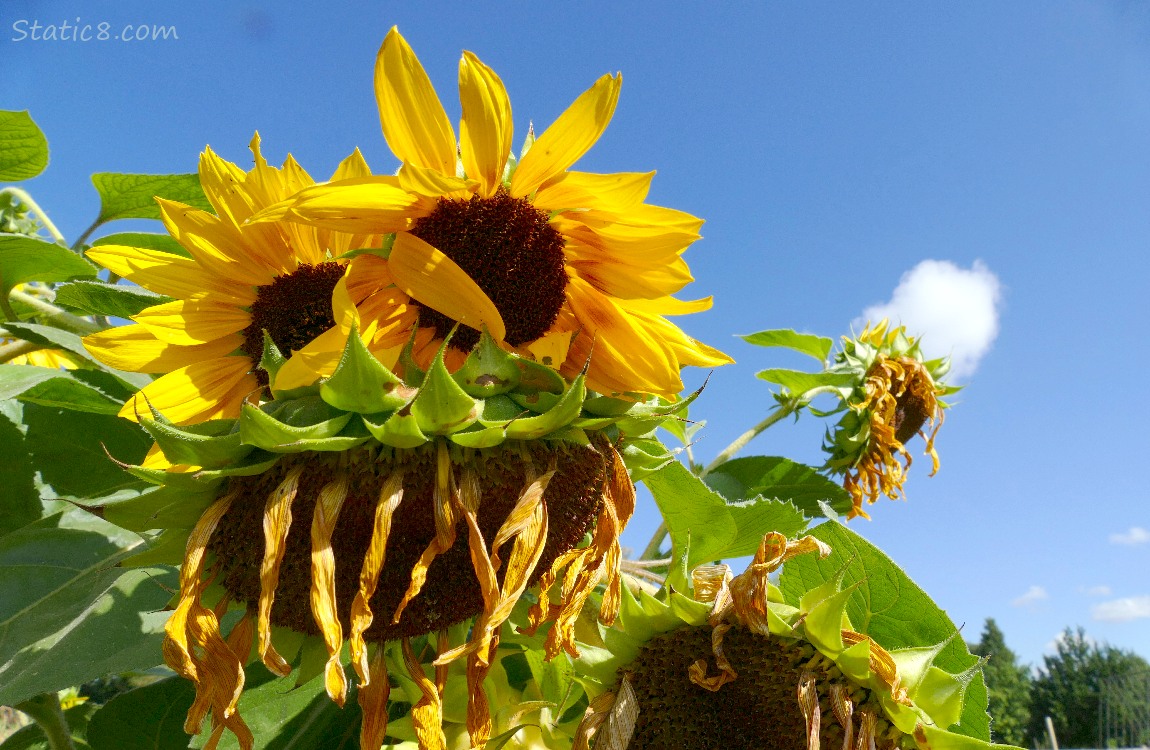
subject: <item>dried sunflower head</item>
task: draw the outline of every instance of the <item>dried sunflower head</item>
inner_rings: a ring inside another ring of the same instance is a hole
[[[944,645],[888,651],[866,635],[855,630],[845,612],[852,588],[842,589],[841,576],[806,591],[797,607],[787,605],[768,577],[793,555],[814,552],[824,556],[830,549],[810,536],[792,542],[774,531],[765,536],[749,568],[735,577],[725,565],[702,566],[693,572],[695,599],[674,592],[658,597],[624,588],[619,619],[614,628],[602,632],[599,646],[580,646],[586,652],[576,663],[591,702],[574,747],[647,749],[758,748],[805,750],[850,748],[987,749],[991,743],[949,731],[961,717],[965,688],[980,667],[954,675],[933,665]]]
[[[851,494],[854,506],[849,516],[869,517],[863,507],[865,503],[874,503],[881,494],[893,499],[902,498],[903,486],[913,459],[905,444],[919,434],[926,442],[925,452],[932,458],[932,476],[940,468],[935,439],[948,406],[941,398],[959,389],[943,382],[950,365],[947,359],[924,360],[917,339],[906,334],[905,327],[890,329],[887,320],[873,326],[868,325],[856,338],[846,337],[827,373],[851,376],[850,385],[843,389],[840,421],[827,434],[823,449],[829,454],[825,467],[832,473],[841,475],[845,489]]]
[[[186,727],[192,733],[210,715],[215,738],[230,728],[247,747],[251,737],[235,710],[251,645],[268,669],[285,676],[291,668],[274,643],[276,626],[322,638],[326,652],[325,685],[331,698],[342,705],[349,690],[340,654],[346,636],[359,685],[357,698],[365,712],[362,747],[379,747],[386,732],[388,673],[382,643],[399,641],[404,667],[424,692],[412,715],[423,747],[440,747],[442,699],[411,639],[432,636],[438,668],[466,657],[469,707],[466,726],[478,745],[491,734],[491,719],[482,685],[505,622],[527,587],[537,582],[542,593],[529,618],[532,629],[553,620],[546,642],[553,653],[574,650],[574,622],[597,584],[607,583],[600,617],[612,621],[619,599],[619,534],[634,509],[634,491],[620,452],[629,436],[652,431],[677,404],[607,400],[588,391],[582,375],[569,382],[553,371],[483,340],[453,375],[439,354],[410,386],[383,366],[357,335],[350,337],[336,371],[311,390],[257,406],[244,404],[240,418],[177,427],[157,413],[139,419],[164,455],[130,471],[161,486],[108,515],[130,528],[161,529],[160,550],[184,544],[179,598],[166,630],[165,659],[198,687]],[[238,602],[246,614],[229,635],[219,631],[222,614]],[[459,622],[472,622],[463,643],[437,637]],[[270,342],[263,361],[274,372],[277,358]]]

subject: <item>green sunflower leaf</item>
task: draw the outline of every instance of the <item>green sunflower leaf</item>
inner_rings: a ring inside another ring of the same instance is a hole
[[[697,565],[716,560],[754,554],[765,532],[778,531],[788,536],[796,535],[807,527],[807,519],[790,503],[758,498],[738,503],[730,503],[684,467],[681,463],[674,462],[643,479],[651,491],[667,526],[672,540],[672,555],[675,560],[671,567],[674,577],[681,577]],[[670,581],[677,589],[686,590],[685,581]]]
[[[760,496],[790,501],[809,518],[823,516],[820,503],[827,503],[838,513],[846,515],[852,508],[851,497],[839,484],[825,477],[812,467],[780,457],[754,456],[731,460],[714,469],[703,481],[730,501],[743,500]]]
[[[0,235],[0,294],[6,295],[16,285],[30,281],[59,282],[82,277],[95,278],[98,268],[63,246],[51,242],[18,235]]]
[[[207,211],[214,210],[206,198],[200,185],[198,175],[194,173],[161,175],[117,173],[95,173],[91,179],[101,199],[101,209],[97,220],[100,224],[119,219],[160,219],[160,209],[154,198],[161,197]]]
[[[62,285],[56,289],[56,304],[84,313],[111,317],[126,318],[136,314],[149,307],[173,301],[173,298],[157,294],[141,287],[108,283],[100,281],[81,280]]]
[[[42,504],[35,484],[36,468],[27,446],[26,428],[23,424],[23,406],[19,401],[5,400],[0,402],[0,456],[5,457],[0,463],[0,487],[4,488],[3,511],[0,515],[0,537],[40,518],[42,514]]]
[[[12,705],[37,694],[79,684],[109,673],[151,668],[159,662],[163,623],[168,615],[162,610],[176,584],[174,572],[163,568],[125,572],[115,565],[145,543],[141,538],[76,508],[37,521],[0,539],[0,649],[0,704]]]
[[[854,587],[845,610],[855,629],[872,637],[887,650],[932,646],[950,640],[934,661],[934,666],[955,675],[961,674],[979,661],[970,654],[956,627],[944,611],[883,552],[854,532],[837,522],[827,522],[813,529],[811,534],[831,546],[833,554],[821,560],[811,555],[800,556],[786,563],[781,574],[780,587],[788,603],[797,605],[803,593],[833,579],[844,567],[843,588]],[[989,719],[987,715],[987,692],[982,676],[977,673],[967,688],[960,722],[950,730],[981,740],[989,739]]]
[[[762,347],[784,347],[812,357],[821,362],[826,362],[833,344],[832,339],[811,334],[804,334],[788,329],[776,329],[762,331],[747,335],[740,336],[745,342]]]
[[[780,385],[792,394],[796,395],[805,393],[815,388],[839,388],[852,386],[857,378],[852,374],[824,372],[814,373],[785,369],[767,369],[756,374],[758,378]]]
[[[87,738],[92,750],[187,750],[188,738],[183,729],[185,715],[194,697],[194,686],[188,681],[178,678],[170,678],[118,695],[107,703],[89,722]]]
[[[96,247],[108,245],[114,245],[155,250],[186,257],[191,257],[189,252],[172,237],[168,234],[137,232],[112,233],[93,241],[92,246]]]
[[[40,174],[48,165],[49,153],[47,139],[27,111],[5,111],[0,111],[0,182],[16,182],[33,178]]]
[[[152,443],[145,432],[132,422],[113,416],[44,407],[36,404],[24,404],[23,423],[26,427],[25,445],[39,471],[45,497],[61,497],[84,502],[122,490],[143,487],[142,483],[122,470],[109,456],[128,463],[140,463]]]

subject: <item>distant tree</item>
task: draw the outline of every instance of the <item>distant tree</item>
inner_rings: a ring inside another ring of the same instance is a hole
[[[988,711],[991,717],[992,739],[997,742],[1021,746],[1026,740],[1026,732],[1030,719],[1030,693],[1031,681],[1029,667],[1018,664],[1016,655],[1006,646],[1004,636],[993,618],[987,618],[980,641],[970,647],[972,653],[989,658],[983,669],[989,700]]]
[[[1095,747],[1100,739],[1098,735],[1100,701],[1104,686],[1121,682],[1150,671],[1150,663],[1136,654],[1106,645],[1100,646],[1087,637],[1080,626],[1076,631],[1067,627],[1057,645],[1056,655],[1044,657],[1045,666],[1033,681],[1031,693],[1031,716],[1027,738],[1028,743],[1041,747],[1049,745],[1043,717],[1051,717],[1060,746],[1075,748]],[[1135,745],[1150,740],[1150,728],[1143,735],[1133,738]],[[1119,703],[1118,710],[1125,710]]]

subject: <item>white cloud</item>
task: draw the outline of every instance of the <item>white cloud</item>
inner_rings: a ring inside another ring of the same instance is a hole
[[[1113,593],[1111,587],[1107,585],[1097,585],[1095,586],[1082,588],[1079,590],[1087,596],[1096,597],[1100,597],[1109,596]]]
[[[1127,532],[1115,534],[1111,534],[1109,538],[1110,543],[1114,544],[1132,546],[1150,542],[1150,532],[1144,528],[1135,526],[1130,528]]]
[[[1091,609],[1093,619],[1108,622],[1125,622],[1138,619],[1150,619],[1150,595],[1140,595],[1142,596],[1127,597],[1105,602],[1095,605]]]
[[[929,359],[949,355],[952,363],[950,379],[961,382],[975,372],[982,358],[990,349],[999,331],[999,305],[1001,298],[1001,283],[982,261],[976,259],[971,269],[962,269],[950,261],[924,260],[902,276],[889,302],[868,307],[861,318],[855,321],[855,327],[860,328],[868,321],[876,322],[883,318],[905,325],[909,334],[922,337],[922,350]]]
[[[1049,595],[1042,586],[1032,585],[1024,594],[1018,597],[1011,602],[1012,606],[1019,607],[1028,607],[1033,606],[1039,602],[1048,599]]]

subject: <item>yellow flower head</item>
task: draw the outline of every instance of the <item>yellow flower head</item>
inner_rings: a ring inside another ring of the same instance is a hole
[[[536,139],[531,136],[518,159],[511,153],[512,119],[510,103],[500,78],[471,52],[464,52],[458,69],[462,116],[458,138],[425,71],[404,38],[393,28],[385,39],[376,62],[376,93],[384,136],[402,163],[397,175],[343,180],[309,189],[258,217],[256,221],[290,219],[325,228],[392,236],[381,253],[361,255],[350,262],[347,301],[356,306],[359,319],[376,324],[369,346],[386,364],[394,365],[404,344],[413,337],[412,359],[424,368],[458,324],[446,356],[454,370],[485,328],[500,346],[552,367],[571,379],[587,366],[588,387],[605,394],[637,393],[674,397],[683,387],[679,372],[682,365],[715,366],[732,361],[725,355],[689,337],[664,317],[709,309],[711,298],[685,302],[671,297],[693,279],[681,254],[697,238],[702,221],[682,212],[644,203],[653,173],[592,174],[569,169],[595,143],[612,118],[622,78],[605,74]],[[299,371],[303,361],[280,372],[283,390],[306,384],[315,374]],[[342,346],[333,341],[326,357],[316,355],[309,366],[326,374],[335,367]]]
[[[346,262],[335,257],[355,248],[378,245],[378,236],[315,229],[293,223],[246,224],[251,215],[315,183],[289,155],[282,168],[269,167],[260,152],[258,134],[251,143],[256,165],[248,173],[207,149],[201,155],[199,174],[203,191],[215,210],[214,214],[171,201],[157,198],[166,228],[188,254],[184,256],[152,249],[109,245],[93,246],[86,255],[119,276],[174,300],[147,308],[132,318],[135,324],[107,330],[84,338],[89,351],[104,363],[126,371],[164,374],[127,402],[120,415],[133,420],[153,406],[179,425],[239,415],[242,402],[255,396],[267,382],[267,374],[257,367],[264,350],[264,330],[284,355],[308,350],[315,338],[334,328],[332,295],[345,270]],[[361,177],[370,172],[357,150],[338,167],[333,179]]]
[[[844,415],[829,436],[824,448],[830,455],[826,465],[831,471],[842,475],[844,488],[851,494],[854,506],[848,517],[870,517],[863,509],[863,503],[874,503],[881,494],[895,500],[900,498],[912,458],[905,444],[916,435],[922,435],[926,443],[925,453],[932,458],[932,477],[940,466],[934,440],[944,420],[944,410],[948,405],[940,398],[958,389],[941,382],[950,366],[945,359],[925,361],[921,354],[918,341],[906,335],[904,327],[889,329],[887,320],[873,327],[868,325],[856,339],[844,337],[843,346],[829,372],[856,375],[853,389],[843,402]]]

